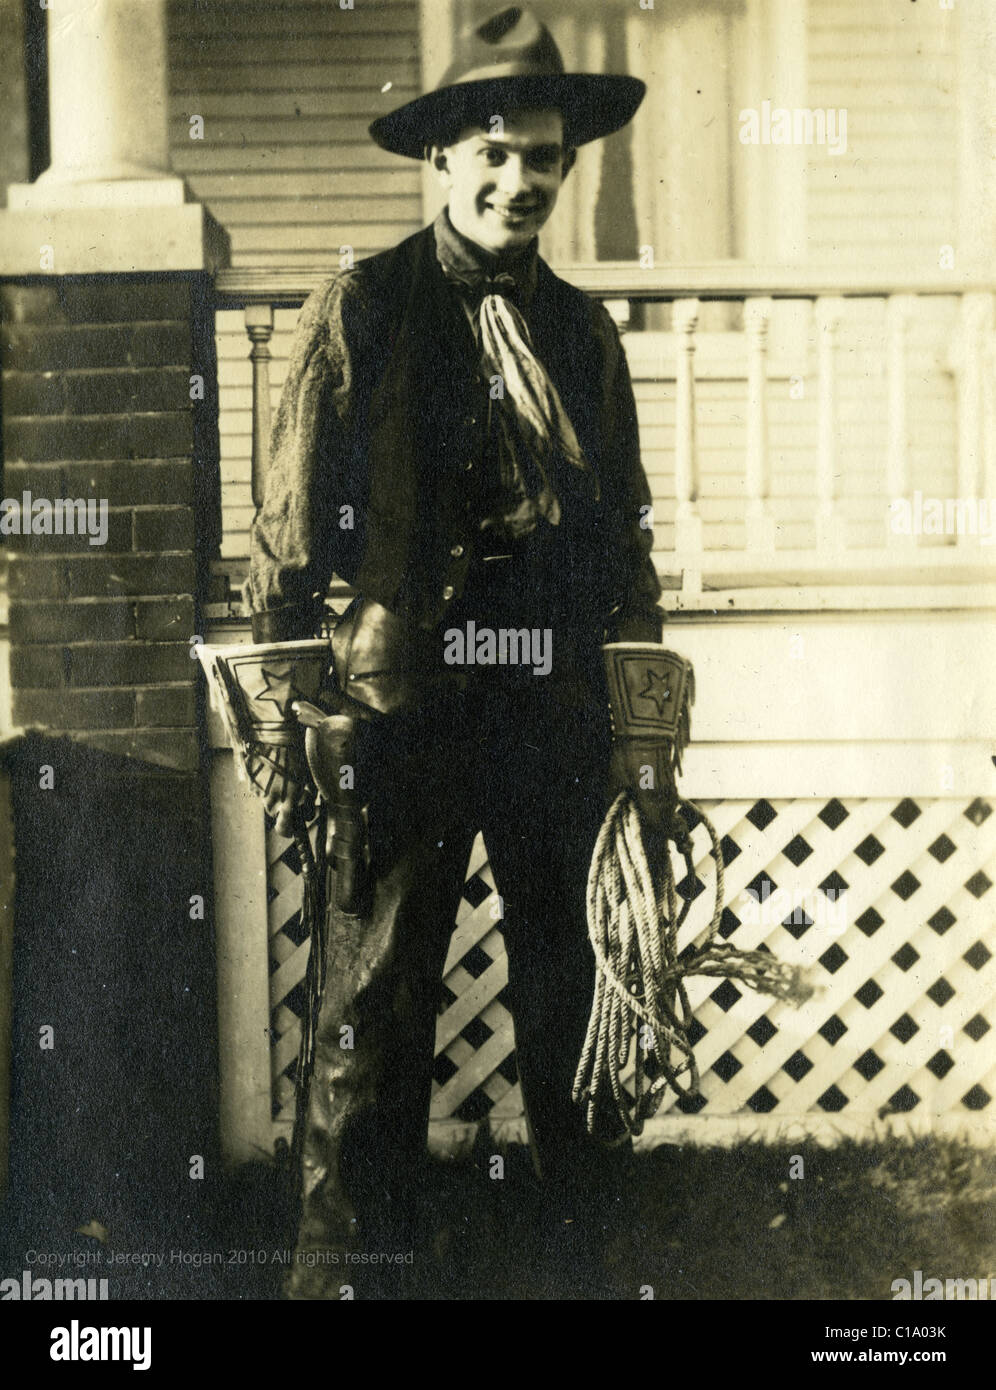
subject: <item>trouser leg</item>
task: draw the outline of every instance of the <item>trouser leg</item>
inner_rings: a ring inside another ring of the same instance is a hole
[[[330,1252],[409,1248],[413,1194],[418,1192],[424,1160],[440,979],[473,835],[460,820],[459,796],[452,784],[450,757],[444,757],[430,727],[404,718],[381,723],[368,733],[365,756],[358,759],[357,786],[367,777],[374,781],[369,810],[372,893],[368,908],[354,919],[331,913],[325,985],[319,1013],[314,1065],[307,1098],[302,1149],[301,1221],[297,1255],[288,1287],[290,1297],[337,1297],[340,1284],[355,1282],[342,1263],[306,1263]]]
[[[587,935],[586,886],[592,852],[602,820],[610,738],[603,708],[594,694],[565,707],[541,690],[503,714],[499,701],[493,715],[489,758],[495,771],[489,797],[484,834],[498,888],[504,902],[504,930],[509,966],[509,997],[515,1023],[518,1069],[529,1119],[546,1180],[569,1187],[599,1159],[601,1152],[587,1136],[583,1112],[570,1098],[588,1024],[594,991],[594,957]]]

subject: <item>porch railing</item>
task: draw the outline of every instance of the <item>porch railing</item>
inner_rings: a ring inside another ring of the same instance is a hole
[[[937,544],[911,545],[909,537],[890,534],[883,504],[880,544],[849,545],[841,507],[843,466],[840,445],[842,326],[859,301],[879,301],[869,347],[884,389],[884,446],[871,487],[884,499],[908,499],[914,490],[910,459],[910,406],[922,379],[911,344],[919,316],[943,309],[945,343],[940,371],[952,378],[956,430],[955,464],[946,491],[964,512],[996,499],[996,340],[993,284],[943,271],[928,277],[884,271],[826,270],[721,262],[644,270],[630,263],[565,267],[559,274],[606,304],[645,380],[673,382],[673,546],[656,551],[672,608],[713,608],[716,593],[752,593],[752,607],[862,606],[868,586],[929,605],[993,603],[992,550],[981,544],[977,526],[966,524]],[[733,374],[747,383],[742,474],[744,545],[710,547],[703,536],[702,458],[697,436],[702,376],[696,354],[724,336],[739,363]],[[785,359],[812,358],[816,389],[815,480],[809,499],[814,544],[779,549],[773,508],[769,409],[773,339]],[[219,273],[216,284],[218,309],[242,309],[252,365],[252,500],[258,507],[265,473],[271,402],[271,347],[275,309],[299,307],[328,271],[237,269]],[[702,332],[718,314],[737,328],[732,335]],[[668,323],[669,331],[634,331],[648,326],[650,322]]]
[[[992,1135],[996,1073],[987,1037],[996,1021],[991,899],[996,892],[996,778],[984,732],[993,723],[978,662],[996,618],[955,608],[996,607],[996,586],[987,580],[995,553],[970,535],[945,536],[938,546],[891,544],[883,521],[880,546],[846,547],[840,439],[842,388],[856,369],[843,328],[856,300],[876,300],[870,355],[879,363],[883,450],[874,460],[879,495],[905,497],[935,445],[929,439],[910,444],[922,391],[917,316],[938,308],[945,383],[944,486],[976,500],[994,498],[993,295],[983,283],[841,276],[716,265],[653,273],[609,265],[562,272],[606,303],[624,333],[638,388],[659,402],[663,380],[674,439],[667,438],[666,520],[657,556],[673,608],[686,610],[675,645],[695,663],[699,693],[682,789],[705,806],[724,841],[726,895],[723,934],[739,946],[764,946],[811,971],[819,993],[801,1011],[703,979],[692,982],[704,1103],[696,1116],[667,1107],[648,1143],[706,1132],[871,1134],[882,1124]],[[238,784],[221,729],[213,729],[212,789],[222,1040],[223,1132],[229,1160],[260,1156],[290,1134],[300,1021],[293,1002],[308,959],[299,928],[300,889],[281,838],[265,834],[258,802]],[[464,1143],[484,1115],[498,1139],[522,1133],[521,1095],[509,1062],[515,1045],[511,1018],[500,998],[505,970],[496,884],[477,841],[445,969],[446,998],[438,1022],[430,1142],[451,1150]],[[778,550],[769,418],[777,409],[770,384],[784,379],[802,341],[813,381],[806,471],[813,547]],[[265,467],[274,310],[298,307],[320,276],[236,270],[219,277],[219,308],[243,310],[252,353],[255,496]],[[722,372],[737,379],[737,455],[747,523],[743,549],[710,548],[701,492],[709,478],[708,391]],[[819,908],[829,890],[847,892],[847,923],[783,913],[753,923],[747,891],[765,884]],[[211,641],[247,641],[243,621],[209,627]],[[688,923],[691,940],[709,916],[705,892]],[[897,627],[885,608],[932,608]],[[708,885],[712,873],[705,844],[697,846],[696,875]],[[770,621],[769,608],[801,610],[793,620]],[[711,616],[740,608],[736,622]],[[829,618],[817,608],[856,610]]]

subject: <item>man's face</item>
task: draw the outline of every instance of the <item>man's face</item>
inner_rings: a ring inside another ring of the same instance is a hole
[[[574,159],[573,151],[566,153],[563,144],[563,118],[560,110],[520,110],[504,117],[504,130],[500,133],[477,127],[464,129],[455,143],[444,148],[433,147],[429,156],[448,194],[449,217],[457,231],[488,251],[498,252],[524,246],[536,236],[553,211],[563,181]]]

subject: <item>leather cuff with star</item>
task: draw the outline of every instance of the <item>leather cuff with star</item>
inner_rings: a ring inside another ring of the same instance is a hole
[[[608,643],[602,646],[613,724],[613,745],[609,781],[610,800],[624,790],[632,797],[644,825],[672,834],[678,795],[675,778],[681,769],[681,756],[690,738],[690,707],[694,697],[694,674],[691,662],[653,642]]]
[[[681,748],[687,740],[688,709],[694,697],[694,676],[691,662],[655,643],[634,643],[610,643],[602,647],[612,714],[613,730],[615,738],[654,739],[672,740]]]

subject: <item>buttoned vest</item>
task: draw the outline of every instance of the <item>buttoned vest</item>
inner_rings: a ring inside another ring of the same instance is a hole
[[[473,552],[472,469],[481,465],[490,383],[481,380],[472,330],[437,261],[431,226],[384,253],[357,264],[354,273],[366,279],[368,293],[344,300],[344,327],[349,340],[352,378],[347,416],[345,457],[328,458],[328,493],[315,504],[352,509],[353,527],[335,529],[334,571],[362,593],[429,630],[445,618],[447,605],[460,595]],[[541,260],[536,291],[528,316],[534,347],[555,384],[596,477],[602,476],[604,402],[600,399],[601,353],[591,326],[592,305],[584,294],[556,278]],[[599,503],[595,502],[593,480],[565,463],[554,484],[564,506],[562,530],[563,561],[585,607],[599,613],[605,604]],[[361,320],[351,321],[358,303],[367,306]]]

